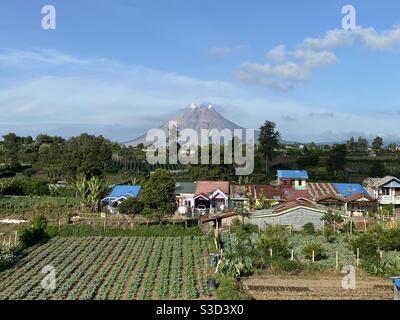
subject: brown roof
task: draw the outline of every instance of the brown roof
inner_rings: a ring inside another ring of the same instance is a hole
[[[196,184],[196,194],[204,193],[207,194],[211,194],[217,190],[218,189],[219,189],[226,194],[229,194],[229,182],[227,181],[198,181]]]
[[[315,183],[309,183],[307,184],[308,190],[310,194],[314,199],[325,196],[338,196],[339,194],[331,183],[317,183],[313,182]]]
[[[293,209],[297,207],[306,207],[312,209],[320,210],[324,211],[327,209],[323,207],[310,200],[301,198],[302,199],[298,199],[286,202],[273,207],[273,212],[276,213],[280,213],[286,211],[290,209]]]
[[[282,190],[279,188],[264,184],[255,184],[251,185],[246,185],[249,194],[253,197],[259,199],[262,194],[265,198],[269,200],[272,199],[277,200],[281,200],[284,198],[284,194]]]
[[[290,189],[286,189],[285,192],[285,197],[286,201],[292,201],[297,199],[300,198],[312,199],[312,198],[308,190],[300,190]]]
[[[347,202],[351,202],[357,200],[361,198],[365,198],[369,200],[370,201],[374,201],[374,199],[373,198],[369,196],[364,193],[360,192],[361,193],[357,193],[349,196],[345,198],[346,203]]]
[[[230,188],[230,194],[231,198],[248,198],[248,193],[247,186],[241,185],[231,185]]]
[[[318,202],[330,199],[335,200],[339,202],[345,203],[345,198],[339,195],[328,194],[326,195],[319,196],[315,198],[314,197],[314,201],[318,203]]]

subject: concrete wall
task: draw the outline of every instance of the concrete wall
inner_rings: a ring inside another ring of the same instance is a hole
[[[311,210],[304,208],[299,208],[290,212],[280,215],[268,215],[262,216],[261,213],[254,215],[250,218],[250,222],[263,228],[267,224],[273,224],[292,225],[296,229],[301,229],[305,224],[310,222],[313,223],[316,229],[323,229],[323,221],[321,221],[322,213]]]

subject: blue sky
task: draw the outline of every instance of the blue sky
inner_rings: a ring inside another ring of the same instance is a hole
[[[192,103],[212,102],[225,117],[245,127],[256,128],[266,119],[275,121],[284,139],[302,141],[334,141],[346,139],[351,135],[382,136],[388,141],[400,139],[398,124],[400,117],[400,58],[400,3],[396,1],[320,1],[312,0],[242,1],[208,0],[130,1],[126,0],[67,1],[5,0],[0,6],[0,135],[11,131],[23,135],[43,132],[66,136],[75,135],[84,131],[103,135],[117,141],[129,140],[161,124],[173,114]],[[352,31],[341,30],[341,8],[348,3],[357,9],[357,29]],[[55,6],[57,15],[57,29],[46,31],[41,28],[41,7],[48,4]]]

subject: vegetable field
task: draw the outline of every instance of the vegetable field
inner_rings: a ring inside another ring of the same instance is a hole
[[[32,249],[11,268],[0,274],[0,299],[58,299],[79,300],[162,299],[196,299],[207,298],[209,294],[204,266],[208,252],[208,238],[201,236],[194,237],[110,237],[54,238],[46,244]],[[56,284],[53,290],[43,290],[41,283],[47,274],[41,274],[42,268],[49,265],[55,268]]]

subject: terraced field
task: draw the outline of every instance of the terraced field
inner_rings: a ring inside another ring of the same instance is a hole
[[[142,237],[88,237],[84,238],[55,238],[42,246],[29,250],[27,255],[20,260],[11,268],[0,274],[0,299],[27,299],[31,300],[42,299],[97,300],[116,299],[196,299],[207,298],[209,294],[206,275],[203,269],[205,258],[208,254],[208,242],[206,237]],[[41,283],[46,275],[41,272],[44,267],[49,265],[55,268],[56,286],[54,290],[44,290]]]

